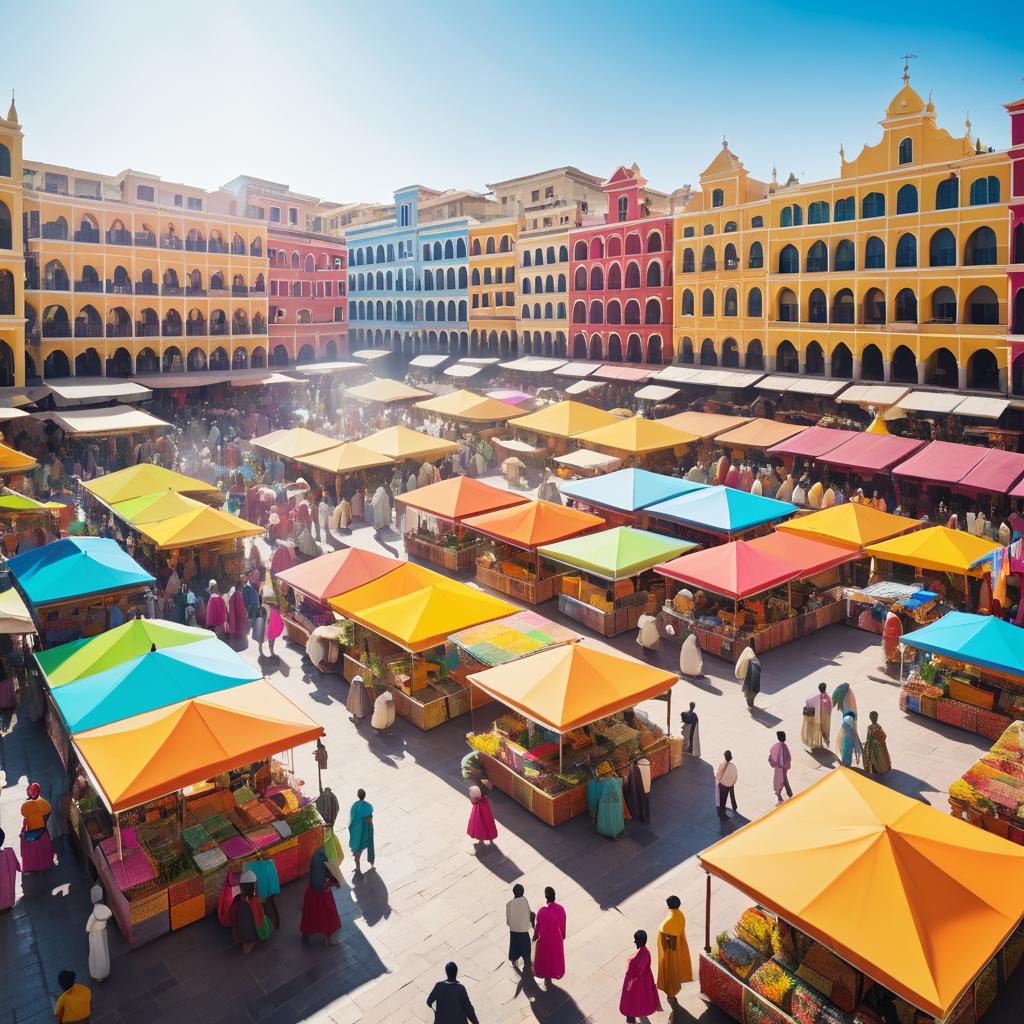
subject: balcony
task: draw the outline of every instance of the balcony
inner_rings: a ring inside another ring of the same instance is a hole
[[[205,336],[207,333],[206,325],[205,321],[189,321],[186,325],[186,336],[192,337],[195,336]]]
[[[229,246],[223,242],[212,240],[208,244],[208,250],[210,253],[229,254]]]
[[[185,292],[186,296],[193,297],[205,297],[208,293],[206,289],[200,287],[186,286]]]
[[[226,336],[228,332],[226,324],[211,324],[209,331],[209,335],[214,336]]]
[[[25,288],[29,290],[38,290],[40,286],[39,280],[38,270],[26,273],[25,284]],[[62,289],[56,289],[47,285],[48,290],[69,290],[66,281]]]
[[[135,337],[159,337],[160,333],[160,328],[159,324],[153,323],[136,322],[136,326]]]
[[[126,230],[110,230],[106,233],[107,243],[113,245],[132,246],[132,233]]]
[[[799,322],[799,308],[798,304],[784,303],[779,305],[779,321],[784,322],[795,323]]]
[[[236,296],[247,297],[249,294],[249,289],[245,286],[237,286],[233,285],[231,288],[231,295]]]
[[[66,323],[52,322],[54,323],[43,323],[42,336],[45,338],[71,338],[70,324]]]
[[[259,286],[253,286],[248,289],[251,294],[257,294],[262,295],[267,293],[265,287]]]
[[[264,323],[264,325],[253,325],[251,332],[252,334],[263,335],[267,334],[267,327]]]
[[[246,256],[246,248],[244,244],[237,244],[233,243],[231,247],[231,254],[238,256]]]
[[[41,231],[41,238],[48,240],[59,240],[64,241],[68,240],[67,225],[52,223],[43,223]]]
[[[74,242],[93,244],[100,244],[100,233],[98,229],[82,228],[74,233]]]
[[[161,287],[160,294],[164,296],[181,296],[183,293],[183,289],[179,286],[162,285]]]
[[[165,235],[160,237],[160,248],[172,250],[182,250],[184,246],[181,238],[173,235]]]
[[[159,294],[158,286],[154,283],[140,282],[136,282],[134,286],[134,293],[137,295],[152,295],[154,296]]]
[[[132,337],[132,329],[130,324],[120,324],[114,325],[108,324],[106,328],[106,338],[128,338]]]
[[[178,337],[182,336],[182,326],[180,323],[172,324],[165,321],[162,326],[161,334],[165,337]]]
[[[74,291],[78,292],[95,293],[103,293],[103,285],[100,281],[84,280],[75,281]]]
[[[145,247],[156,247],[156,238],[154,234],[150,232],[135,232],[134,237],[134,245]]]
[[[104,330],[102,325],[75,324],[74,335],[75,339],[104,338]]]
[[[118,294],[131,295],[133,291],[131,282],[115,282],[107,279],[105,290],[107,294]]]
[[[212,283],[208,291],[210,296],[226,295],[230,294],[227,288],[223,286],[214,286]]]
[[[207,252],[207,243],[203,240],[186,239],[184,243],[184,250],[191,252]]]

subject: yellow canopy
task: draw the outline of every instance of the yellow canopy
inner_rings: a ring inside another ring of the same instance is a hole
[[[34,470],[39,465],[35,460],[3,444],[0,444],[0,474],[22,473]]]
[[[133,524],[140,534],[152,541],[159,548],[165,549],[193,547],[246,537],[259,536],[264,532],[262,528],[221,510],[212,508],[196,501],[191,510],[162,521],[143,524]]]
[[[520,415],[521,410],[511,404],[488,397],[479,395],[461,388],[451,393],[416,403],[415,408],[428,412],[451,418],[473,422],[498,422]]]
[[[379,431],[356,442],[362,447],[400,461],[406,459],[421,461],[450,454],[458,450],[458,444],[401,426],[393,426]]]
[[[419,398],[428,398],[431,392],[411,387],[400,381],[384,378],[378,378],[356,386],[346,389],[345,393],[348,397],[364,403],[379,403],[386,404],[411,400]]]
[[[367,448],[357,442],[349,442],[323,451],[304,456],[296,461],[331,473],[342,474],[386,465],[395,461],[388,456]]]
[[[469,676],[470,681],[495,699],[519,711],[530,719],[559,733],[565,733],[638,704],[670,689],[677,681],[675,674],[645,664],[593,641],[584,640],[577,643],[559,646]]]
[[[999,547],[998,543],[979,538],[971,534],[943,526],[934,526],[867,547],[864,551],[867,555],[923,569],[973,575],[981,575],[988,572],[987,566],[974,568],[976,562],[990,554]]]
[[[510,425],[523,430],[541,434],[567,438],[619,422],[619,418],[604,410],[574,401],[563,401],[510,421]]]
[[[83,483],[83,487],[107,505],[167,490],[190,496],[222,495],[220,490],[215,486],[153,464],[141,463],[120,471]]]
[[[776,530],[824,540],[845,547],[860,549],[879,543],[918,527],[920,521],[881,511],[867,504],[856,502],[846,502],[776,525]]]
[[[253,439],[251,444],[264,449],[285,458],[293,460],[337,446],[339,441],[303,427],[277,430]]]
[[[638,416],[634,416],[574,436],[580,444],[612,449],[633,454],[643,454],[677,447],[697,440],[696,436],[658,421]]]
[[[866,433],[875,434],[886,435],[890,433],[883,417],[882,413],[878,413],[874,418],[868,428],[866,429]]]
[[[838,768],[765,815],[703,851],[700,858],[704,867],[838,954],[861,971],[928,1014],[942,1020],[1024,917],[1024,849],[844,768]]]
[[[113,503],[110,507],[114,513],[135,527],[147,523],[161,522],[190,511],[199,503],[193,499],[173,491],[168,490]]]
[[[352,617],[366,609],[407,595],[431,586],[442,587],[455,587],[457,582],[422,566],[408,562],[402,562],[392,571],[370,582],[329,599],[330,606],[344,616]]]

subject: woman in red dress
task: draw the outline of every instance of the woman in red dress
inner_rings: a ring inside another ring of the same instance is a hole
[[[313,853],[310,865],[309,882],[304,896],[300,928],[303,942],[307,944],[311,935],[323,935],[328,945],[336,945],[339,940],[337,934],[342,926],[331,889],[337,884],[327,868],[327,855],[323,846]]]
[[[470,788],[469,793],[472,806],[466,834],[478,842],[488,841],[493,842],[498,833],[495,821],[488,797],[479,787],[474,785]]]

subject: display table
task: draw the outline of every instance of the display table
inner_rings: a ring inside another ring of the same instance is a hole
[[[483,564],[477,559],[475,577],[477,581],[489,588],[531,605],[536,605],[553,598],[560,589],[561,574],[523,579],[505,574],[497,565],[493,566]]]
[[[638,619],[644,614],[647,603],[647,592],[640,592],[616,601],[614,610],[606,611],[562,593],[558,595],[558,605],[559,611],[604,636],[613,636],[637,627]]]
[[[1008,724],[987,753],[949,787],[949,800],[952,815],[1024,846],[1024,721],[1015,721]]]
[[[408,533],[404,538],[407,555],[411,558],[417,558],[442,567],[450,571],[472,571],[478,557],[488,546],[487,542],[481,541],[457,547],[439,544],[414,533]]]

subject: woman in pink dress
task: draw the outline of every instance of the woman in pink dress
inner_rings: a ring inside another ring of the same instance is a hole
[[[4,846],[5,840],[5,833],[0,828],[0,915],[8,913],[15,903],[15,874],[21,871],[21,866],[13,849]]]
[[[284,622],[277,608],[271,605],[269,608],[266,630],[266,636],[269,649],[270,657],[275,657],[274,650],[275,641],[281,636],[284,630]]]
[[[227,605],[219,592],[218,586],[215,580],[209,580],[205,621],[206,628],[214,632],[222,639],[228,619]]]
[[[638,1017],[645,1017],[662,1009],[651,967],[652,958],[647,946],[647,933],[643,930],[639,930],[633,934],[637,951],[629,958],[620,998],[619,1010],[626,1018],[626,1022],[635,1022]]]
[[[544,891],[546,905],[537,910],[534,934],[536,946],[533,970],[534,976],[543,979],[547,984],[553,979],[561,979],[565,973],[564,943],[566,936],[566,914],[564,908],[555,902],[556,894],[552,887],[546,887]]]
[[[230,592],[227,605],[228,621],[228,630],[234,643],[240,643],[245,637],[249,622],[248,615],[242,591],[244,584],[244,580],[240,579]]]
[[[478,842],[493,841],[498,835],[495,821],[488,797],[479,787],[474,785],[470,787],[469,794],[472,806],[466,834]]]

